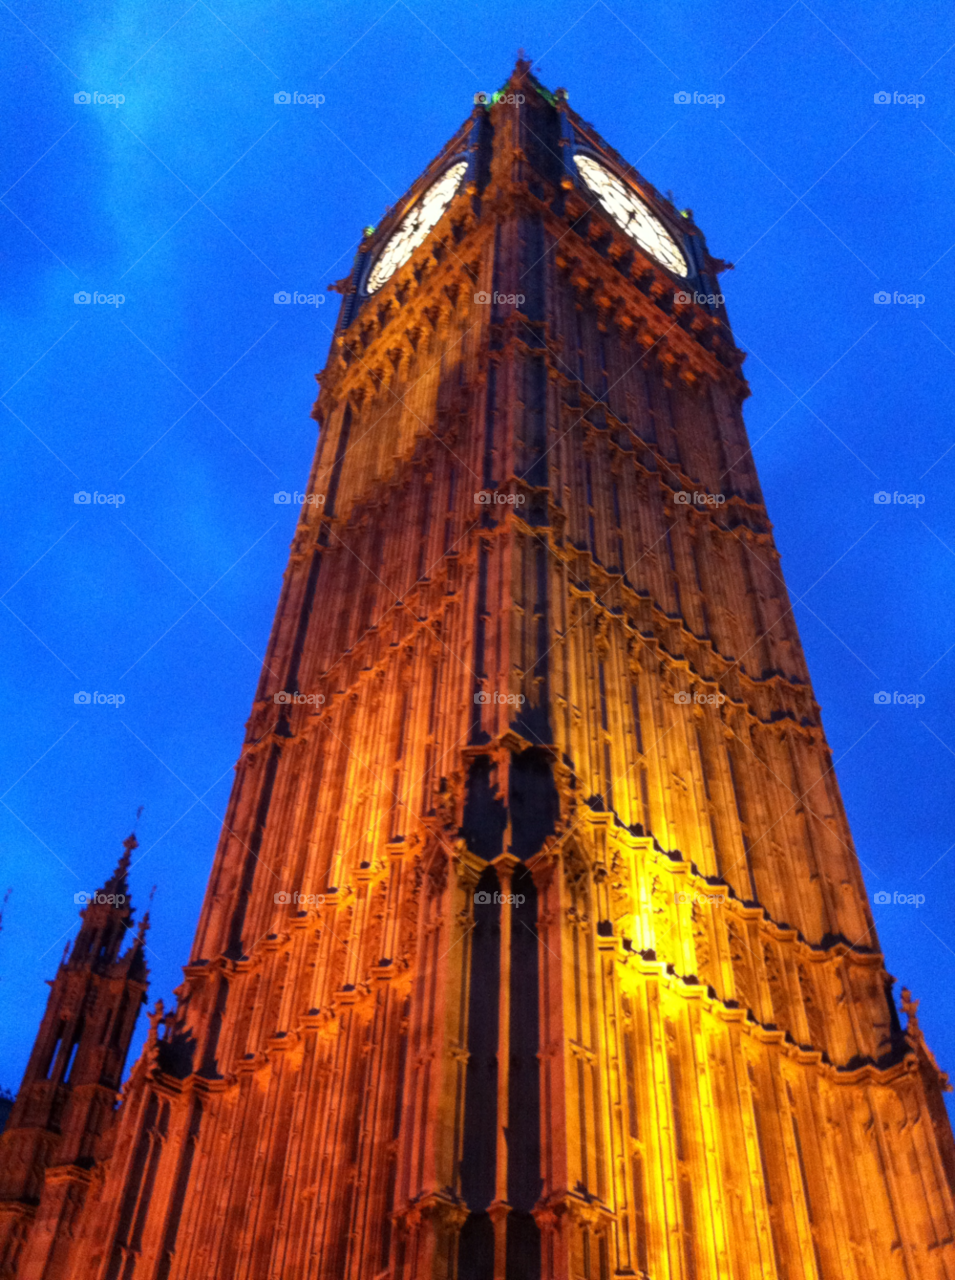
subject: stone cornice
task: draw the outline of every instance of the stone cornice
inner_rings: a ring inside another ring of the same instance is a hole
[[[666,963],[638,959],[632,970],[642,978],[653,980],[671,996],[698,1003],[702,1009],[728,1023],[735,1023],[741,1031],[758,1043],[776,1048],[781,1054],[796,1064],[814,1067],[832,1084],[854,1086],[861,1084],[890,1086],[917,1073],[919,1069],[916,1053],[910,1048],[893,1060],[881,1065],[872,1059],[853,1065],[832,1063],[824,1050],[796,1043],[787,1030],[757,1021],[752,1011],[732,1001],[724,1001],[711,988],[667,970]]]
[[[730,883],[720,876],[706,876],[677,850],[663,850],[652,836],[635,836],[613,811],[589,812],[579,805],[574,828],[592,823],[606,827],[610,843],[651,861],[655,870],[666,873],[680,881],[679,892],[709,898],[717,891],[726,899],[720,909],[729,911],[742,921],[755,921],[769,940],[793,946],[801,959],[814,964],[821,964],[846,959],[865,968],[875,968],[884,973],[884,958],[881,952],[851,944],[844,940],[811,942],[795,927],[773,919],[766,907],[759,903],[740,899]],[[646,959],[626,946],[617,935],[618,957],[638,965],[666,966],[664,962]],[[672,974],[686,984],[692,975]]]
[[[319,377],[321,389],[315,412],[322,418],[327,396],[339,402],[363,385],[373,391],[378,383],[373,370],[396,367],[395,352],[412,362],[418,354],[414,331],[425,334],[438,327],[435,313],[455,311],[462,295],[477,285],[479,264],[493,242],[494,224],[519,212],[512,197],[483,198],[479,217],[465,204],[466,194],[458,193],[432,234],[379,292],[364,301],[349,326],[336,335],[329,364]],[[540,215],[554,242],[555,266],[575,291],[588,295],[616,327],[649,350],[666,338],[665,356],[680,365],[684,379],[724,382],[738,401],[750,394],[740,370],[742,356],[724,325],[693,304],[663,304],[671,293],[679,292],[679,283],[649,258],[634,259],[635,245],[616,231],[613,252],[601,253],[581,228],[570,226],[578,256],[568,253],[566,220],[559,218],[552,205],[524,191],[519,202]],[[535,323],[515,312],[518,323],[529,326]],[[578,196],[581,211],[588,207]]]

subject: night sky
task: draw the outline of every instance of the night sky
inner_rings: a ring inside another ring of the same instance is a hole
[[[0,937],[0,1087],[17,1088],[63,947],[79,925],[74,895],[104,883],[142,806],[131,888],[139,912],[152,890],[151,995],[170,1002],[188,954],[299,508],[273,503],[275,491],[303,489],[316,439],[310,412],[340,298],[326,287],[347,273],[363,226],[379,222],[472,109],[473,93],[501,87],[523,46],[545,86],[568,88],[571,105],[656,186],[693,210],[713,253],[737,264],[721,279],[752,392],[744,413],[869,893],[924,898],[873,906],[889,970],[923,1000],[918,1017],[942,1067],[955,1071],[955,889],[953,674],[955,670],[955,440],[950,395],[955,363],[955,232],[948,204],[955,174],[955,12],[943,4],[641,5],[620,2],[352,3],[114,0],[92,17],[61,0],[17,0],[0,8],[7,127],[2,156],[2,503],[0,507],[0,895],[10,886]],[[323,304],[275,305],[281,290],[326,296]],[[278,91],[325,100],[276,105]],[[77,491],[114,499],[77,505]],[[79,691],[113,699],[77,705]],[[113,301],[74,302],[77,292]]]

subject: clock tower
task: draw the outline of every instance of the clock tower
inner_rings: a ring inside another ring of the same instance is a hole
[[[56,1280],[716,1280],[941,1280],[955,1276],[955,1152],[940,1092],[948,1085],[924,1043],[909,996],[900,1025],[743,425],[744,376],[719,289],[720,270],[689,210],[677,210],[521,62],[502,91],[482,101],[404,197],[359,244],[316,407],[319,442],[206,898],[176,1009],[159,1020],[126,1089],[114,1144]]]

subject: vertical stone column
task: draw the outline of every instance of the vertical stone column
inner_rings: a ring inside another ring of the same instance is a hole
[[[498,1050],[495,1197],[488,1210],[494,1227],[494,1280],[506,1280],[507,1222],[510,1206],[508,1200],[508,1125],[510,1080],[509,1075],[511,1024],[512,945],[513,909],[508,899],[512,896],[512,877],[520,862],[513,855],[505,854],[494,861],[500,884],[501,905],[500,920],[500,976],[498,1026]]]

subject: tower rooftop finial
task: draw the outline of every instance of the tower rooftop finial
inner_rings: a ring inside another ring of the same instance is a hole
[[[113,872],[99,892],[103,895],[115,895],[115,899],[118,905],[126,904],[126,913],[129,914],[129,891],[127,878],[131,863],[132,853],[138,846],[138,842],[133,832],[123,841],[123,851]]]
[[[145,938],[151,924],[151,916],[148,907],[140,921],[137,931],[136,938],[136,942],[142,946],[145,942]],[[148,901],[150,906],[154,898],[157,886],[154,884],[150,893]]]
[[[528,58],[524,49],[520,48],[518,51],[515,66],[510,78],[511,82],[523,82],[530,73],[532,64],[531,60]]]

